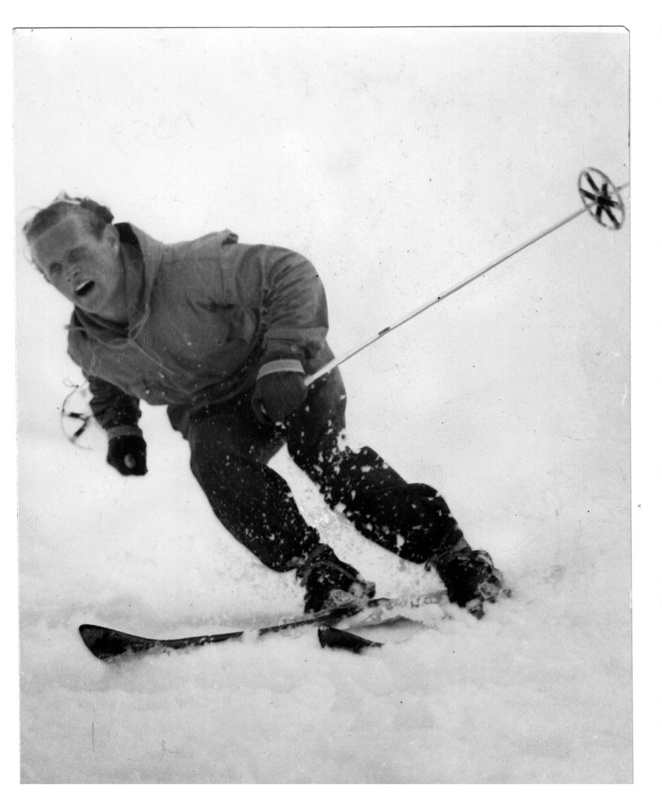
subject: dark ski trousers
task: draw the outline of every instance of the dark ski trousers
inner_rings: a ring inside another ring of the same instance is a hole
[[[463,537],[445,501],[435,489],[424,484],[408,483],[367,446],[355,452],[344,445],[346,395],[340,372],[335,369],[311,385],[305,404],[282,422],[274,425],[259,423],[251,406],[252,389],[240,396],[189,417],[185,426],[176,425],[188,440],[191,452],[191,468],[218,518],[230,533],[271,569],[281,571],[292,569],[320,543],[318,532],[306,523],[285,480],[267,464],[285,442],[292,460],[315,482],[330,508],[338,507],[362,535],[406,560],[422,564],[435,553],[449,550]]]

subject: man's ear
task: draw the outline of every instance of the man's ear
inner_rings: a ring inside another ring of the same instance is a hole
[[[106,241],[110,244],[114,252],[119,252],[120,248],[120,242],[119,233],[115,227],[115,226],[109,223],[105,227],[103,236]]]

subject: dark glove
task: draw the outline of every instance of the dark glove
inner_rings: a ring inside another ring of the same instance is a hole
[[[117,436],[110,439],[108,447],[107,462],[123,475],[145,475],[147,471],[146,458],[146,442],[142,436],[134,434]]]
[[[298,360],[289,359],[268,362],[260,369],[252,402],[253,408],[260,422],[278,422],[295,411],[304,403],[308,391],[304,381],[305,375],[302,365]]]

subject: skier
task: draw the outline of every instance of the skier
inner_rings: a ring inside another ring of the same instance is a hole
[[[192,470],[222,525],[269,568],[281,572],[293,570],[305,589],[305,613],[363,601],[375,595],[375,586],[337,555],[304,520],[285,481],[267,463],[285,443],[294,462],[316,483],[329,507],[339,507],[362,535],[406,560],[435,569],[447,589],[449,600],[481,618],[484,604],[509,591],[487,552],[471,549],[443,497],[429,485],[406,482],[371,448],[350,449],[344,437],[346,393],[337,367],[307,387],[304,379],[334,358],[326,339],[329,322],[323,284],[309,260],[283,247],[241,244],[229,229],[177,244],[160,243],[130,223],[114,223],[110,209],[88,198],[72,198],[63,193],[23,226],[33,261],[46,279],[74,305],[68,336],[68,352],[90,383],[92,413],[108,435],[107,462],[124,475],[143,475],[147,472],[146,445],[139,423],[141,402],[166,405],[170,423],[189,442]]]

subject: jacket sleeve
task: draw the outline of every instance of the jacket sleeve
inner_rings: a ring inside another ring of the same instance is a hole
[[[303,362],[314,359],[323,346],[329,327],[327,302],[323,284],[314,266],[303,257],[289,251],[282,251],[286,253],[273,263],[265,276],[264,311],[264,321],[266,328],[264,338],[265,351],[263,362],[279,359],[297,359]]]
[[[91,410],[96,420],[106,431],[111,439],[117,436],[129,434],[143,435],[137,423],[141,415],[138,399],[124,392],[113,384],[95,376],[85,374],[92,396],[90,403]]]

